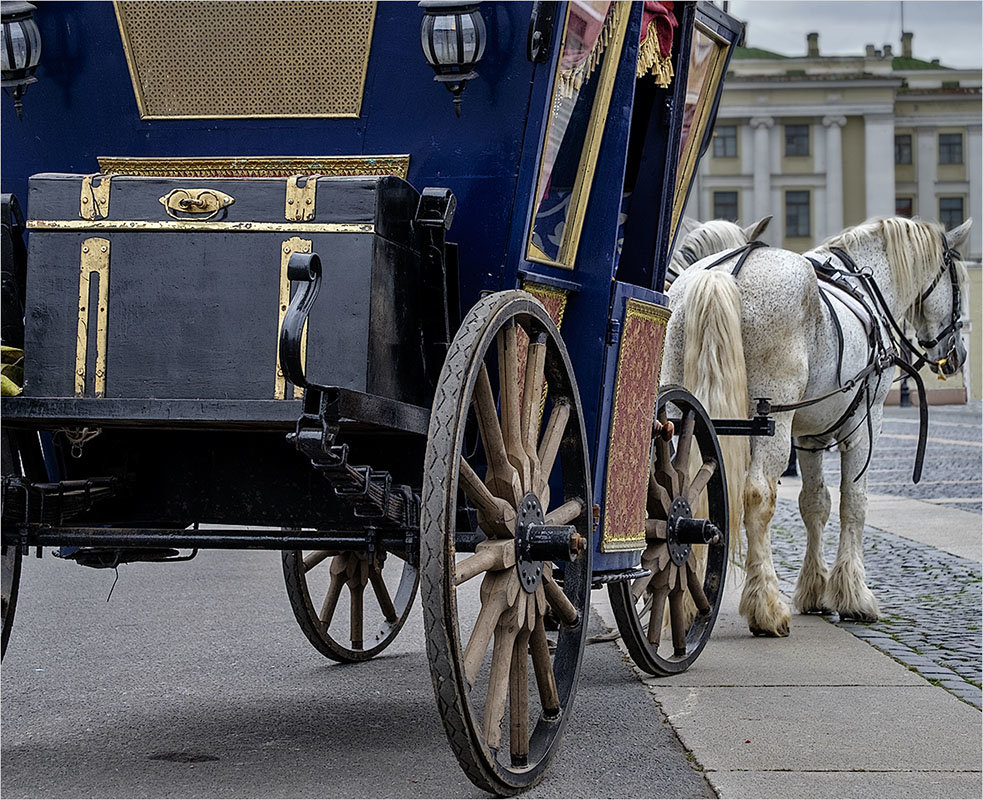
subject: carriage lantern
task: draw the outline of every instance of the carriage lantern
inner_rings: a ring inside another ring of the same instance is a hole
[[[29,2],[13,1],[0,4],[2,12],[2,47],[0,47],[0,61],[2,61],[2,77],[0,85],[14,100],[18,118],[22,117],[22,106],[21,99],[29,85],[37,80],[33,74],[38,65],[41,52],[41,41],[39,29],[33,17],[35,6]]]
[[[443,0],[423,0],[418,4],[426,11],[421,26],[421,44],[425,57],[436,73],[435,81],[442,83],[452,92],[457,117],[461,115],[461,95],[467,83],[479,74],[472,69],[483,56],[487,37],[485,23],[475,3],[465,4]]]

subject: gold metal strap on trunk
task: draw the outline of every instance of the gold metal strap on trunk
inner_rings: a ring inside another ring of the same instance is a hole
[[[92,311],[89,306],[91,277],[94,272],[98,277],[98,298],[95,316],[96,322],[96,348],[94,393],[96,397],[104,397],[106,392],[108,328],[110,241],[104,238],[93,237],[82,241],[80,260],[79,301],[75,377],[75,396],[85,396],[86,388],[87,356],[89,327]]]
[[[294,175],[287,178],[286,183],[286,195],[285,218],[290,221],[306,221],[314,219],[316,215],[316,190],[318,175]],[[303,179],[305,182],[303,186],[299,185],[299,181]]]
[[[96,173],[82,178],[80,196],[80,216],[86,220],[104,219],[109,214],[110,189],[112,175]]]

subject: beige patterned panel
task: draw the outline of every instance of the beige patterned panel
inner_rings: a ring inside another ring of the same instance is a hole
[[[116,2],[117,17],[141,118],[292,117],[359,117],[375,14],[375,2],[298,2],[170,0],[163,2]]]

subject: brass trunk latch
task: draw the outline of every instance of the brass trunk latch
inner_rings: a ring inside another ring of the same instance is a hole
[[[285,218],[290,221],[306,221],[314,219],[316,214],[316,195],[317,175],[306,176],[302,175],[294,175],[287,178],[286,189]],[[302,186],[298,184],[301,179],[305,181]]]
[[[84,219],[92,221],[108,217],[110,194],[111,176],[97,173],[82,177],[80,199],[80,216]],[[94,183],[94,179],[99,182]]]
[[[203,214],[206,221],[212,219],[223,210],[235,202],[234,198],[229,195],[210,189],[183,189],[179,188],[173,190],[159,199],[169,216],[175,219],[200,219]]]

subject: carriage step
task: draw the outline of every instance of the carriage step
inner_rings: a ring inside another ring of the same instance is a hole
[[[119,489],[119,480],[112,477],[44,483],[35,483],[20,477],[11,476],[3,478],[2,487],[3,506],[2,521],[5,525],[10,524],[40,523],[58,525],[71,518],[87,511],[97,502],[115,496]]]

